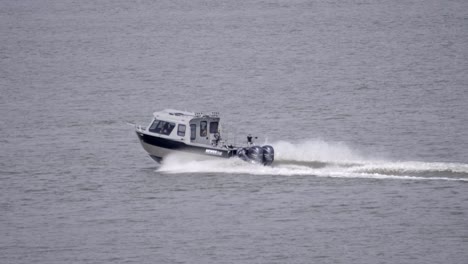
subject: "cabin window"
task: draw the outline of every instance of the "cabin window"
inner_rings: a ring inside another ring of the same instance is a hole
[[[170,122],[155,120],[151,126],[150,125],[149,131],[151,132],[165,135],[169,135],[171,133],[175,126],[175,124]]]
[[[191,140],[195,140],[196,138],[196,124],[192,124],[190,125],[191,135]]]
[[[218,133],[218,122],[210,122],[210,133],[213,134]]]
[[[206,137],[207,135],[207,121],[201,121],[200,124],[200,136],[202,137]]]
[[[183,124],[179,124],[178,127],[177,135],[180,136],[184,137],[185,135],[186,126]]]

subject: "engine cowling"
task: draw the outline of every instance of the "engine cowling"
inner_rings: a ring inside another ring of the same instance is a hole
[[[271,165],[274,160],[274,151],[273,147],[272,147],[268,145],[262,147],[260,146],[253,146],[249,147],[241,148],[237,150],[237,156],[243,160],[251,163],[267,165]]]
[[[271,165],[273,163],[274,159],[274,151],[273,147],[269,145],[266,145],[262,147],[263,149],[263,158],[264,156],[263,163],[265,165]]]

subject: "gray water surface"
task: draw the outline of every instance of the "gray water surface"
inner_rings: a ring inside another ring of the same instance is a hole
[[[440,263],[467,263],[468,229],[468,1],[295,1],[25,1],[0,1],[0,263]],[[147,125],[153,112],[166,108],[221,112],[226,139],[240,144],[248,133],[259,136],[258,141],[274,145],[277,157],[273,167],[252,166],[236,160],[195,161],[173,156],[158,166],[143,151],[130,123]]]

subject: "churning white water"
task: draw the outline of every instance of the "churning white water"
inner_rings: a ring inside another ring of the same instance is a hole
[[[270,144],[275,147],[275,161],[272,166],[263,166],[247,163],[237,158],[227,159],[194,159],[194,157],[181,154],[173,154],[165,159],[158,171],[169,173],[216,173],[239,174],[268,175],[307,175],[321,177],[356,178],[385,179],[426,180],[449,180],[468,181],[468,164],[435,162],[399,161],[389,161],[378,159],[366,158],[361,154],[342,143],[328,143],[324,141],[308,140],[295,144],[283,141]]]

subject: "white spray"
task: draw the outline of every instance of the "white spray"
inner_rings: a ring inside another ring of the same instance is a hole
[[[178,154],[167,157],[158,171],[166,173],[219,173],[265,175],[308,175],[320,177],[359,178],[429,180],[449,180],[468,181],[468,164],[454,163],[406,161],[399,162],[371,159],[342,143],[331,143],[320,140],[308,140],[297,143],[282,141],[270,144],[275,148],[275,160],[272,166],[262,166],[247,163],[237,158],[227,159],[200,159],[196,160],[189,156]]]

